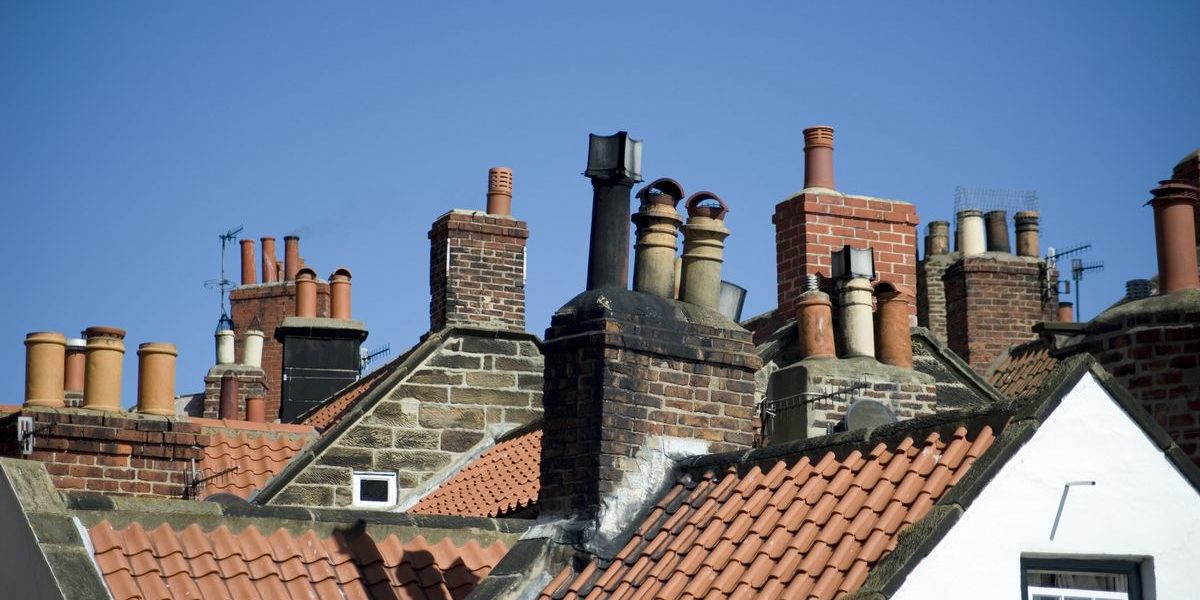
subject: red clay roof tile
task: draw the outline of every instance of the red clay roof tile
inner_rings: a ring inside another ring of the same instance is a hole
[[[488,517],[505,516],[536,504],[540,487],[540,466],[542,430],[538,427],[501,442],[484,452],[409,509],[409,513]]]
[[[197,495],[202,499],[220,493],[226,493],[247,499],[255,491],[262,488],[270,478],[283,469],[287,463],[317,437],[316,429],[308,426],[272,423],[256,423],[232,420],[193,418],[194,422],[200,424],[209,440],[197,465],[201,477],[205,479]]]
[[[1050,355],[1049,349],[1045,341],[1037,340],[1013,348],[996,365],[989,376],[990,382],[999,392],[1010,398],[1017,398],[1030,396],[1039,392],[1061,360]]]

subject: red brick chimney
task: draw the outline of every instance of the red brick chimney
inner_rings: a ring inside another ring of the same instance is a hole
[[[511,170],[507,178],[496,175],[508,170],[493,169],[489,174],[488,207],[497,213],[455,209],[440,216],[433,224],[428,236],[431,242],[430,263],[430,312],[431,332],[455,325],[467,325],[514,331],[525,331],[525,255],[528,232],[527,224],[512,217],[499,197],[511,196]]]

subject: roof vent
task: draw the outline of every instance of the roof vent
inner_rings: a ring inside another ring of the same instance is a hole
[[[746,289],[730,282],[722,280],[721,282],[720,293],[718,303],[718,312],[735,323],[740,322],[745,298],[747,293]]]
[[[897,418],[893,411],[879,401],[862,399],[851,404],[848,408],[846,414],[843,418],[839,428],[846,431],[850,431],[875,427],[897,422]]]
[[[1130,300],[1136,300],[1149,297],[1153,294],[1151,282],[1147,279],[1131,279],[1126,282],[1126,298]]]

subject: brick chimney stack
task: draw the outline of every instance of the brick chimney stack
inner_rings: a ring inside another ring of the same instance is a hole
[[[917,288],[916,303],[918,324],[929,329],[933,336],[945,344],[947,338],[946,321],[945,289],[942,278],[947,268],[959,258],[960,254],[956,252],[951,253],[949,240],[950,222],[940,220],[930,222],[925,242],[925,254],[917,266]]]
[[[496,214],[457,209],[441,215],[434,223],[428,235],[431,243],[430,262],[430,314],[431,332],[453,325],[468,325],[514,331],[525,331],[525,255],[528,226],[505,212]],[[489,177],[489,205],[495,210],[506,209],[493,199],[505,191],[511,195],[511,171],[507,178]],[[507,183],[508,187],[500,187],[498,182]]]

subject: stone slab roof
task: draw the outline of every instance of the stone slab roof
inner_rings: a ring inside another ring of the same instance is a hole
[[[540,489],[540,476],[542,431],[541,420],[528,427],[523,428],[484,452],[423,498],[407,511],[416,514],[435,514],[486,517],[502,517],[536,506]]]

